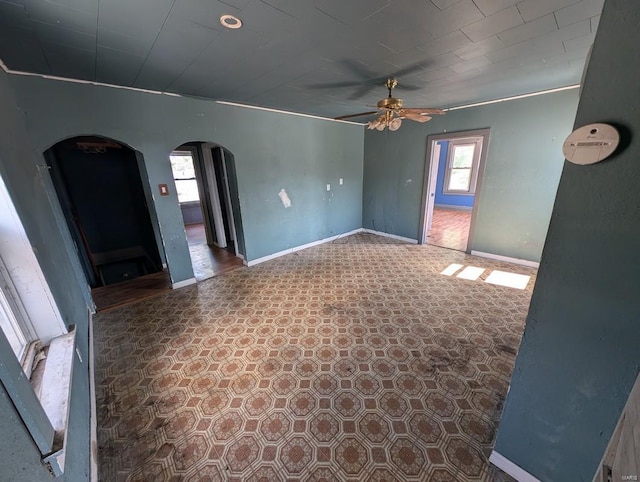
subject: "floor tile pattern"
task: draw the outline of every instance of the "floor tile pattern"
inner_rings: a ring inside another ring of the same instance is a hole
[[[428,234],[427,241],[428,244],[466,252],[472,214],[471,211],[434,207],[431,229]]]
[[[361,233],[301,251],[249,268],[242,268],[199,284],[95,316],[95,329],[100,481],[497,481],[510,480],[487,463],[521,335],[533,283],[525,291],[439,275],[451,263],[470,264],[533,275],[534,270],[466,256],[460,252],[429,246],[410,245]]]

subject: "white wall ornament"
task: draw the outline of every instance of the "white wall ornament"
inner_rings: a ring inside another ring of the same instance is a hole
[[[602,123],[594,123],[579,128],[573,131],[566,139],[562,148],[565,158],[570,162],[580,165],[594,164],[603,160],[610,156],[616,149],[619,143],[619,133],[613,126]]]

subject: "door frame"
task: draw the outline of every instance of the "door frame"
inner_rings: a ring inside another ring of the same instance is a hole
[[[446,140],[455,140],[478,137],[482,138],[482,146],[478,165],[476,187],[474,195],[474,201],[468,239],[465,252],[469,253],[475,236],[476,224],[476,217],[478,206],[477,197],[481,192],[487,155],[490,141],[490,128],[484,128],[475,130],[459,131],[428,135],[427,140],[427,151],[425,163],[421,204],[421,210],[419,227],[418,244],[427,244],[427,237],[428,231],[431,227],[435,198],[435,193],[440,159],[440,147],[436,142]]]

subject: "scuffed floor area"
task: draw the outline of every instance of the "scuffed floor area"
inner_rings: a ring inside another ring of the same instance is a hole
[[[207,281],[95,317],[100,475],[101,481],[467,481],[512,480],[489,467],[488,459],[523,328],[534,278],[523,291],[482,282],[492,268],[535,276],[535,270],[466,256],[462,253],[430,246],[410,245],[363,233],[292,254],[249,268],[242,268]],[[439,274],[452,263],[488,268],[479,280],[470,281]]]

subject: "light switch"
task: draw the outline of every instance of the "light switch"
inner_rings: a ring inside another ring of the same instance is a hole
[[[169,195],[169,191],[168,186],[167,184],[159,184],[159,189],[161,197],[162,196],[167,196]]]
[[[342,185],[343,185],[343,178],[340,178],[339,180],[339,184]]]
[[[326,189],[328,191],[330,191],[331,187],[331,185],[329,184],[327,184]]]

